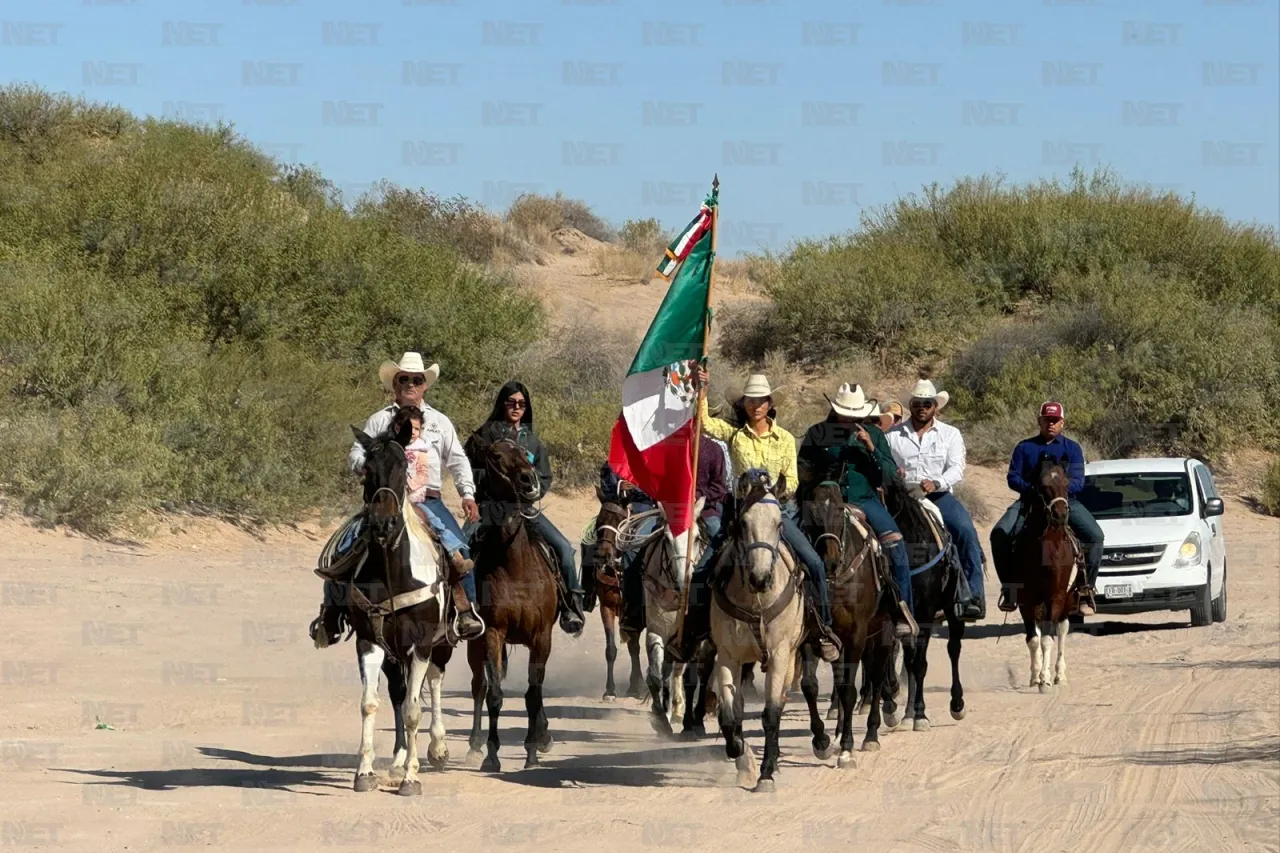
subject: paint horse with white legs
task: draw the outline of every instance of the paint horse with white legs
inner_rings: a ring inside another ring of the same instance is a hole
[[[359,762],[353,789],[364,793],[379,787],[373,770],[379,670],[387,675],[388,691],[395,707],[396,739],[391,781],[398,782],[400,795],[421,795],[417,738],[422,713],[420,695],[426,682],[432,711],[428,760],[435,769],[443,768],[448,758],[441,693],[445,667],[454,650],[447,637],[446,598],[449,588],[438,546],[425,519],[406,499],[407,463],[403,446],[389,432],[373,438],[353,426],[354,435],[365,451],[363,492],[365,521],[371,533],[367,556],[346,582],[349,598],[343,616],[355,632],[363,692],[361,704],[362,726]]]
[[[1045,693],[1051,686],[1066,682],[1065,641],[1069,631],[1069,616],[1079,608],[1076,582],[1082,550],[1069,529],[1068,476],[1060,464],[1046,457],[1039,464],[1035,478],[1035,497],[1027,502],[1025,524],[1014,545],[1012,564],[1017,605],[1023,621],[1030,658],[1030,685]]]
[[[685,679],[687,662],[678,661],[671,653],[680,622],[679,613],[687,566],[696,566],[710,543],[706,530],[699,520],[706,501],[700,496],[691,512],[695,527],[693,546],[690,552],[687,531],[675,536],[663,515],[659,533],[646,543],[637,557],[642,574],[646,631],[645,642],[648,659],[646,681],[652,700],[650,721],[657,733],[669,736],[673,734],[672,721],[681,718],[684,734],[695,737],[706,732],[704,723],[707,694],[711,681],[713,660],[703,638],[693,637],[695,679]],[[695,685],[696,695],[686,697],[686,687]],[[691,620],[685,619],[684,630],[694,630]]]
[[[754,790],[761,793],[776,789],[773,777],[778,767],[780,727],[787,689],[798,676],[799,650],[806,633],[802,570],[783,538],[783,519],[780,497],[786,494],[785,475],[774,485],[764,470],[750,469],[739,476],[737,510],[729,527],[723,553],[716,570],[711,612],[711,636],[717,652],[715,674],[719,698],[719,721],[725,741],[727,757],[736,761],[739,785],[749,786],[756,775],[756,762],[742,735],[745,709],[740,684],[744,663],[759,662],[765,675],[763,723],[765,748]],[[815,753],[825,752],[815,738]]]
[[[631,516],[631,504],[622,496],[612,500],[597,488],[601,504],[599,513],[590,528],[583,544],[583,575],[588,591],[594,590],[599,602],[601,619],[606,639],[606,684],[603,701],[614,701],[617,697],[614,674],[620,639],[626,644],[631,664],[627,695],[630,699],[643,697],[644,685],[640,660],[640,643],[641,633],[625,629],[622,618],[624,611],[622,553],[618,546],[618,530]]]

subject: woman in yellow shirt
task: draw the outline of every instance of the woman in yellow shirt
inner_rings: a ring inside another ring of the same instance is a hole
[[[728,446],[735,478],[752,467],[764,470],[775,483],[784,476],[786,493],[783,497],[783,538],[806,569],[816,594],[815,599],[823,630],[818,639],[820,653],[825,662],[834,662],[839,656],[840,644],[831,629],[831,611],[824,563],[797,523],[798,510],[794,498],[798,483],[797,442],[792,434],[776,424],[771,388],[765,375],[757,374],[749,376],[742,396],[734,405],[738,424],[709,415],[705,392],[709,378],[705,367],[700,367],[695,375],[699,388],[699,410],[703,432]]]

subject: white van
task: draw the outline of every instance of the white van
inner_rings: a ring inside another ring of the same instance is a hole
[[[1192,627],[1226,621],[1226,553],[1222,520],[1226,505],[1217,492],[1210,471],[1201,461],[1190,458],[1138,458],[1087,463],[1084,488],[1076,498],[1091,512],[1104,532],[1104,553],[1096,585],[1097,613],[1126,614],[1143,612],[1189,610]]]

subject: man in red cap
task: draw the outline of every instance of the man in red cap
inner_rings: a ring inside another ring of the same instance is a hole
[[[1091,514],[1076,498],[1084,486],[1085,458],[1079,444],[1061,434],[1065,421],[1064,407],[1058,401],[1048,401],[1041,406],[1039,420],[1039,435],[1021,441],[1013,452],[1007,475],[1008,487],[1019,494],[1019,499],[1012,504],[990,533],[990,540],[996,572],[1003,583],[998,607],[1007,613],[1016,610],[1016,599],[1013,591],[1005,580],[1014,542],[1025,521],[1024,503],[1035,494],[1035,471],[1042,457],[1047,456],[1060,464],[1068,475],[1069,523],[1086,553],[1086,579],[1080,590],[1080,614],[1092,616],[1094,588],[1103,553],[1103,532]]]

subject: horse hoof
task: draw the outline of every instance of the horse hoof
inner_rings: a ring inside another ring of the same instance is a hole
[[[650,723],[655,733],[661,736],[670,737],[674,735],[674,731],[665,715],[651,714],[649,718]]]
[[[828,743],[828,745],[821,748],[815,745],[814,748],[814,754],[817,759],[823,761],[830,759],[835,754],[837,747],[834,743]]]
[[[967,712],[963,709],[958,710],[952,710],[951,715],[952,719],[958,721],[964,720]]]
[[[475,749],[470,749],[464,761],[465,766],[477,767],[481,765],[484,757],[483,751]]]
[[[776,785],[773,779],[764,779],[762,778],[757,781],[753,790],[754,793],[776,793]]]
[[[436,770],[443,770],[447,765],[449,757],[448,749],[444,749],[439,755],[433,754],[429,751],[427,756],[429,765]]]
[[[377,777],[373,774],[368,774],[355,776],[353,788],[355,792],[368,792],[377,790],[378,786]]]
[[[707,732],[704,726],[700,726],[685,727],[680,734],[681,739],[689,741],[696,741],[706,736]]]
[[[856,769],[856,760],[852,752],[848,750],[841,752],[837,760],[837,768],[842,769]]]
[[[388,773],[388,781],[390,784],[397,785],[402,782],[406,774],[406,768],[403,766],[392,766]]]
[[[501,773],[501,761],[496,757],[486,757],[483,761],[480,768],[482,772],[497,773]]]
[[[524,767],[524,769],[531,769],[539,766],[539,761],[536,750],[529,750]]]
[[[602,697],[602,701],[607,703],[611,703],[616,702],[617,698],[616,694],[612,693],[605,693]]]
[[[401,783],[396,793],[401,796],[422,796],[422,786],[420,781],[416,780],[410,781],[406,780]]]
[[[930,722],[925,718],[918,718],[913,721],[913,730],[917,732],[922,732],[930,730]]]
[[[1038,685],[1038,689],[1041,694],[1046,694],[1049,690],[1049,686],[1046,682],[1042,682]]]
[[[541,742],[536,745],[537,752],[543,754],[549,753],[555,743],[553,737],[547,734],[544,741]]]
[[[827,711],[826,720],[830,721],[839,719],[838,718],[839,711],[837,707],[833,706]]]
[[[883,717],[883,724],[885,728],[891,730],[897,728],[901,722],[901,719],[895,714],[885,714]]]
[[[862,747],[862,751],[867,752],[878,752],[881,748],[878,741],[870,740],[864,740]]]

